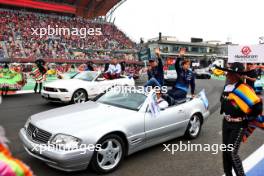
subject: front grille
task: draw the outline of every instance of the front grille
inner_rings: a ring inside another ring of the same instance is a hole
[[[44,90],[50,92],[58,92],[56,88],[44,87]]]
[[[46,143],[44,144],[48,143],[48,142],[50,139],[52,135],[51,133],[47,132],[36,127],[30,123],[29,124],[27,128],[27,134],[35,141],[41,143]]]

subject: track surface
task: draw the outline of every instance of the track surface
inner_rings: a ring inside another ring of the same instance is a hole
[[[212,154],[212,152],[178,152],[173,155],[168,152],[164,152],[164,146],[161,144],[139,152],[128,157],[116,172],[109,174],[109,176],[176,176],[205,176],[203,175],[220,176],[223,174],[222,165],[222,155],[220,151],[218,154]],[[18,136],[19,129],[23,127],[28,117],[33,114],[43,111],[63,106],[65,105],[48,103],[39,96],[41,95],[31,94],[24,94],[20,95],[14,95],[4,98],[3,102],[0,106],[0,124],[6,128],[7,135],[10,140],[10,147],[14,155],[15,156],[21,159],[29,165],[37,176],[78,176],[97,175],[89,170],[80,172],[69,173],[58,171],[47,166],[42,162],[28,155],[23,148]],[[203,129],[198,139],[191,141],[191,143],[198,144],[221,144],[221,130],[222,120],[219,114],[219,98],[224,82],[217,80],[197,80],[197,92],[203,88],[205,88],[209,101],[211,114],[207,122],[204,124]],[[263,144],[263,135],[260,131],[256,131],[246,144],[242,144],[240,153],[243,160]],[[179,138],[166,142],[166,144],[179,144],[180,142],[187,143],[188,141],[183,138]]]

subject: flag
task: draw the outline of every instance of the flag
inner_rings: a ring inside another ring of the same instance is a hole
[[[148,102],[149,100],[149,108],[151,113],[151,117],[155,117],[154,118],[158,116],[160,112],[159,106],[158,106],[156,94],[153,94],[153,95],[149,97]]]
[[[203,90],[199,92],[198,96],[202,101],[206,109],[208,109],[209,105],[209,102],[207,98],[205,93],[205,89],[201,89]]]

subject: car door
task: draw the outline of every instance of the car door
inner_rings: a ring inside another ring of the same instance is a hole
[[[124,85],[122,86],[126,85],[130,85],[132,86],[135,85],[130,82],[132,82],[132,78],[131,80],[126,77],[122,76],[118,78],[113,80],[113,85]]]
[[[185,131],[186,127],[186,113],[183,105],[175,105],[177,106],[168,107],[168,108],[164,110],[160,110],[160,111],[156,117],[153,117],[149,111],[147,110],[145,114],[145,126],[146,138],[148,142],[150,142],[154,140],[158,140],[166,138],[177,137],[182,135],[183,131]]]
[[[103,92],[108,89],[108,88],[112,86],[113,81],[111,80],[105,79],[101,73],[94,81],[91,82],[93,83],[88,86],[90,87],[89,90],[91,96],[97,95]]]

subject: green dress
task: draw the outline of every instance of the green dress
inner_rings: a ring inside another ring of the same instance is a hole
[[[11,90],[20,90],[22,88],[22,84],[21,83],[23,80],[23,75],[20,73],[18,73],[7,68],[2,68],[4,69],[0,69],[0,89],[1,91],[4,87],[8,87],[10,91]]]

